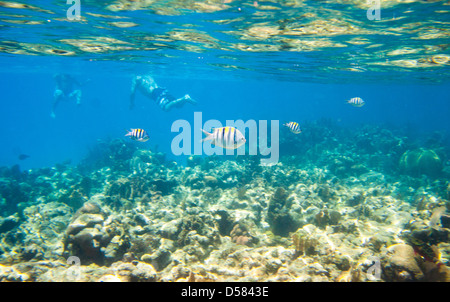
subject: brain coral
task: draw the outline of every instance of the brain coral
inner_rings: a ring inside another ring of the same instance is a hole
[[[419,148],[414,150],[408,150],[401,156],[399,164],[400,169],[404,172],[413,175],[418,175],[425,174],[431,176],[437,176],[441,172],[442,168],[442,161],[435,151],[428,149]]]

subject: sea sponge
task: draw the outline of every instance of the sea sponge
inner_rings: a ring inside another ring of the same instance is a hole
[[[302,228],[297,230],[296,232],[291,235],[292,240],[295,250],[295,255],[299,256],[312,255],[317,253],[316,248],[319,243],[317,236],[316,227],[312,225],[307,225]]]
[[[267,220],[271,228],[273,234],[280,236],[285,237],[289,236],[289,233],[297,230],[300,225],[298,221],[296,221],[289,211],[291,206],[291,205],[288,199],[289,195],[284,188],[278,187],[272,196],[269,202],[267,213]]]
[[[417,176],[423,174],[430,176],[435,176],[439,175],[442,169],[442,162],[441,158],[437,155],[435,151],[428,149],[418,148],[420,149],[410,150],[406,151],[400,158],[399,166],[402,171],[413,176]]]

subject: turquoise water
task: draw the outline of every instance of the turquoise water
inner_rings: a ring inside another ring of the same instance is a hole
[[[348,234],[350,229],[329,231],[337,224],[329,217],[326,223],[316,217],[328,215],[325,210],[339,212],[343,225],[355,219],[378,226],[383,239],[374,239],[380,246],[368,250],[382,261],[382,281],[435,280],[427,273],[406,277],[393,270],[387,249],[395,244],[408,245],[416,250],[421,261],[449,266],[448,212],[436,210],[449,205],[449,134],[450,98],[449,5],[444,1],[382,1],[379,20],[369,20],[367,12],[372,7],[363,1],[89,1],[80,3],[79,19],[69,20],[70,5],[60,1],[0,1],[0,75],[2,91],[0,117],[1,215],[0,234],[1,242],[0,263],[13,265],[26,261],[65,261],[70,254],[81,257],[81,265],[95,263],[101,267],[113,266],[127,257],[153,265],[156,271],[152,280],[167,281],[188,278],[189,274],[169,275],[178,251],[202,244],[200,239],[184,239],[185,232],[192,231],[219,239],[208,243],[199,257],[183,262],[184,268],[200,278],[227,281],[226,273],[198,265],[218,261],[214,253],[223,250],[227,242],[261,253],[262,248],[284,248],[294,254],[284,260],[280,255],[281,267],[290,270],[291,280],[262,260],[264,272],[247,279],[239,275],[230,281],[306,281],[326,281],[335,281],[358,267],[365,273],[364,259],[350,252],[353,264],[326,268],[329,275],[292,269],[298,259],[312,257],[325,266],[322,250],[310,253],[299,249],[291,239],[308,225],[318,228],[315,234]],[[247,128],[245,156],[191,156],[197,143],[195,113],[202,113],[202,128],[206,121],[278,121],[280,129],[270,141],[281,157],[276,164],[268,167],[259,165],[260,155],[248,155],[252,145]],[[102,227],[108,228],[107,217],[126,217],[132,221],[130,228],[116,225],[130,242],[115,250],[110,244],[112,238],[103,239],[100,250],[83,249],[70,239],[71,227],[85,202],[95,202],[103,209]],[[137,92],[133,109],[129,109],[132,80],[135,75],[150,75],[176,99],[188,94],[198,102],[164,111],[152,100]],[[56,87],[55,74],[69,74],[81,84],[80,106],[74,97],[59,101],[51,117]],[[191,153],[178,156],[172,144],[178,133],[170,129],[180,119],[191,124]],[[124,136],[129,128],[143,128],[150,134],[149,142],[135,142]],[[180,222],[175,233],[161,231],[169,221],[187,216],[196,218]],[[23,235],[28,227],[43,230],[44,243]],[[243,223],[253,235],[242,238],[230,231]],[[295,135],[282,125],[289,121],[299,122],[302,133]],[[31,217],[40,212],[57,226],[41,225]],[[360,96],[366,103],[361,107],[353,107],[345,101]],[[83,281],[95,281],[107,271],[95,274],[84,273]],[[440,252],[427,261],[424,250],[432,247]],[[140,238],[153,242],[153,248],[138,248]],[[167,251],[169,260],[162,260],[154,254],[159,250]],[[138,214],[152,220],[160,230],[152,229]],[[375,213],[387,209],[394,213],[391,219]],[[197,219],[212,229],[206,230],[194,228]],[[438,228],[431,227],[433,216],[443,220]],[[415,219],[427,226],[422,228],[408,225]],[[360,229],[361,242],[367,239],[371,236]],[[287,191],[286,196],[275,194],[279,188]],[[44,281],[46,277],[33,277],[32,281]],[[168,248],[163,239],[175,242]],[[23,252],[31,247],[40,252]],[[20,235],[29,238],[20,244]],[[116,251],[113,257],[104,250]],[[163,210],[172,214],[156,215]],[[54,254],[46,249],[54,245]],[[413,235],[402,237],[402,231]],[[346,248],[357,250],[350,243]]]

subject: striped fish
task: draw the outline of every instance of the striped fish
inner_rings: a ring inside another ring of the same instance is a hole
[[[233,127],[227,127],[215,128],[212,133],[207,132],[202,129],[207,137],[202,140],[202,142],[210,140],[212,141],[211,143],[217,146],[227,149],[236,149],[245,144],[246,140],[243,134],[237,129]]]
[[[354,97],[347,101],[346,102],[351,105],[355,107],[361,107],[366,103],[359,97]]]
[[[301,133],[303,131],[300,128],[299,124],[296,122],[289,122],[285,124],[282,125],[288,127],[292,133],[297,134]]]
[[[130,132],[129,130],[125,136],[130,136],[131,139],[136,141],[143,142],[147,142],[145,141],[149,140],[149,136],[147,132],[145,130],[137,128],[138,129],[131,129]]]

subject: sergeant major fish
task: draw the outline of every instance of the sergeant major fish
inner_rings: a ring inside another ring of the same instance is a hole
[[[202,142],[206,141],[211,140],[214,145],[227,149],[236,149],[245,144],[246,140],[243,134],[236,128],[227,126],[228,127],[215,128],[212,133],[207,132],[202,129],[207,137],[202,140]]]
[[[296,122],[289,122],[285,124],[282,125],[288,127],[292,133],[297,134],[301,133],[302,131],[298,123]]]
[[[359,97],[353,97],[355,98],[350,98],[352,99],[345,101],[349,104],[355,107],[361,107],[365,104],[364,100],[363,100]]]
[[[145,141],[149,140],[149,136],[147,132],[145,130],[137,128],[138,129],[132,129],[124,136],[130,136],[131,139],[137,141],[142,142],[147,142]]]

